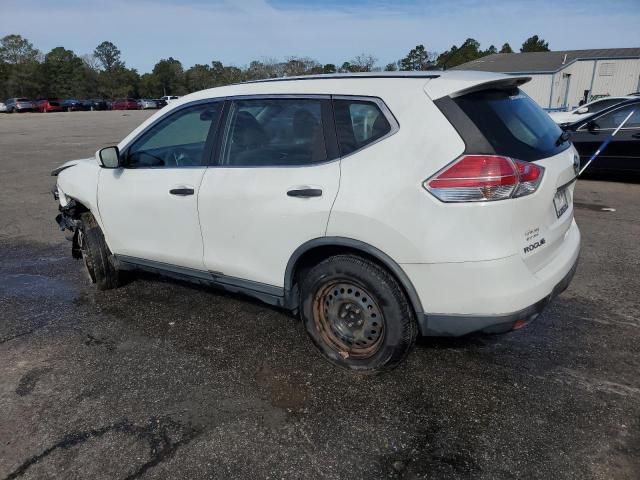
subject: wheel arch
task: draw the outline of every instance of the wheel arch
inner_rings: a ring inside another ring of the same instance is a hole
[[[285,296],[285,302],[297,309],[298,297],[298,289],[296,283],[297,275],[305,269],[333,255],[350,253],[370,259],[381,265],[396,279],[406,295],[416,316],[421,315],[424,311],[416,290],[406,273],[392,258],[379,249],[365,242],[345,237],[321,237],[306,242],[296,249],[291,256],[286,266],[284,282]]]

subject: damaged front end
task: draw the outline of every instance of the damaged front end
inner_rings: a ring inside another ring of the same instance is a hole
[[[75,200],[68,198],[64,205],[60,202],[60,194],[56,185],[52,190],[53,195],[55,200],[59,202],[58,208],[60,213],[54,218],[63,232],[69,231],[71,233],[64,236],[72,242],[72,257],[78,259],[82,258],[81,249],[79,241],[79,234],[81,222],[80,216],[86,209],[82,205],[77,204]]]

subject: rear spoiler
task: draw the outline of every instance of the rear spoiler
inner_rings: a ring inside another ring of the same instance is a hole
[[[516,88],[532,79],[528,76],[498,74],[494,73],[470,71],[461,71],[450,71],[438,78],[429,80],[424,87],[425,92],[433,101],[445,97],[449,97],[453,98],[480,90],[501,88]]]
[[[512,79],[501,79],[475,85],[471,87],[457,91],[449,95],[452,98],[454,98],[471,93],[483,90],[492,89],[507,89],[516,88],[525,83],[531,80],[531,77],[516,77]]]

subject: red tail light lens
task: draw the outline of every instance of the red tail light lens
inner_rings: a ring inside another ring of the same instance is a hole
[[[512,159],[508,157],[495,155],[464,155],[446,169],[423,183],[424,187],[441,201],[446,202],[468,202],[500,200],[527,195],[535,192],[541,181],[544,169],[536,164]]]

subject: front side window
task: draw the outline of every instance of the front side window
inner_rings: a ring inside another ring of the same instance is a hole
[[[605,114],[593,121],[593,125],[597,128],[602,129],[616,129],[629,114],[631,110],[635,110],[634,113],[625,124],[623,128],[640,128],[640,104],[638,104],[620,108]]]
[[[379,139],[388,134],[391,130],[391,126],[388,120],[377,104],[373,101],[361,100],[352,100],[338,99],[334,101],[334,110],[337,133],[340,150],[342,156],[349,154]]]
[[[326,161],[328,157],[325,143],[322,110],[323,99],[256,99],[234,101],[231,105],[225,130],[221,161],[222,165],[233,166],[296,166],[312,164]]]
[[[222,108],[223,102],[203,103],[184,108],[160,120],[135,141],[129,150],[127,157],[127,167],[131,168],[152,167],[163,167],[168,168],[198,166],[206,164],[205,153],[205,144],[211,130],[217,123]]]

